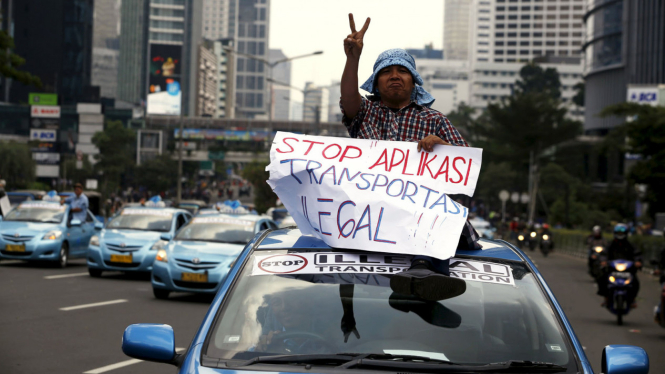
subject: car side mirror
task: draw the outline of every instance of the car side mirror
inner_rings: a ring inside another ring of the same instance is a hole
[[[96,222],[94,226],[96,230],[102,230],[104,228],[104,224],[101,222]]]
[[[173,238],[172,234],[168,233],[165,233],[160,236],[160,239],[165,241],[169,241]]]
[[[642,348],[629,345],[609,345],[604,348],[602,353],[601,372],[605,374],[648,374],[649,370],[649,359],[647,354]]]
[[[76,219],[72,219],[70,223],[71,226],[81,226],[82,224],[82,222],[80,220]]]
[[[124,332],[122,340],[122,350],[127,356],[142,360],[174,364],[176,357],[174,332],[172,326],[161,324],[134,324],[127,327]]]

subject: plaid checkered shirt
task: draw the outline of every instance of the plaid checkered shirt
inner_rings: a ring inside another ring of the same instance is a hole
[[[399,141],[408,141],[417,142],[429,135],[435,135],[453,145],[469,147],[461,135],[441,112],[412,102],[402,109],[395,111],[387,107],[379,100],[372,100],[362,97],[360,109],[354,118],[347,118],[340,101],[340,107],[344,115],[343,122],[352,138]]]

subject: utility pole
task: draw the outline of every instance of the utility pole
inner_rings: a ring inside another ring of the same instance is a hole
[[[177,189],[176,204],[180,204],[182,196],[182,175],[183,155],[182,151],[183,143],[184,121],[182,104],[181,102],[181,107],[179,119],[179,124],[178,157],[178,161],[177,184]]]

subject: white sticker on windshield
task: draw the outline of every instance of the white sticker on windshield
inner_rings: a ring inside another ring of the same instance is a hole
[[[252,269],[252,275],[285,274],[323,274],[344,273],[367,274],[395,274],[406,270],[410,267],[412,256],[404,255],[373,253],[295,253],[260,256],[256,256],[254,265]],[[457,258],[450,258],[450,276],[466,280],[515,286],[514,280],[510,266],[501,264]]]
[[[121,212],[122,215],[149,215],[167,217],[171,217],[172,213],[164,211],[157,209],[126,209]]]
[[[251,221],[236,219],[231,218],[215,217],[196,217],[193,219],[193,223],[219,223],[239,225],[252,226],[255,224]]]

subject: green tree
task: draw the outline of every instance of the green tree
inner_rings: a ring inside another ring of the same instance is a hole
[[[165,191],[177,185],[177,173],[174,173],[178,166],[178,161],[174,159],[171,154],[163,154],[144,163],[136,168],[136,174],[135,179],[138,183],[154,193]]]
[[[135,154],[136,134],[132,129],[128,129],[124,127],[121,121],[107,121],[104,131],[96,133],[92,139],[93,144],[99,149],[100,153],[95,156],[97,162],[94,169],[102,175],[101,192],[105,197],[116,191],[120,186],[123,174],[131,172],[135,165]]]
[[[521,68],[520,73],[521,79],[516,82],[515,86],[517,92],[524,94],[543,93],[555,99],[559,99],[561,96],[561,84],[557,70],[553,68],[544,69],[535,63],[531,62]]]
[[[39,77],[37,77],[25,71],[19,70],[20,67],[25,64],[25,59],[10,51],[15,48],[13,38],[4,31],[0,29],[0,51],[5,51],[0,54],[0,76],[8,78],[14,79],[26,85],[33,85],[38,88],[42,88],[42,83]]]
[[[26,188],[35,180],[35,165],[29,145],[11,141],[9,142],[0,142],[0,179],[5,179],[7,183],[7,190]]]
[[[607,142],[620,151],[638,155],[641,157],[630,170],[628,177],[633,183],[643,184],[647,186],[647,190],[643,200],[649,203],[649,215],[653,218],[657,212],[665,212],[665,197],[663,193],[665,189],[665,108],[659,106],[655,107],[633,103],[622,103],[607,107],[599,115],[604,116],[615,116],[623,118],[631,117],[631,120],[611,131],[608,135]]]
[[[242,172],[242,176],[254,187],[255,200],[254,201],[257,212],[261,214],[267,211],[267,209],[276,205],[277,196],[272,190],[272,189],[266,182],[269,178],[269,172],[265,170],[268,163],[260,161],[254,161],[246,166],[245,167]]]
[[[577,106],[584,107],[585,103],[585,84],[584,82],[580,82],[573,86],[573,88],[576,92],[575,96],[572,99],[573,103],[577,105]]]

